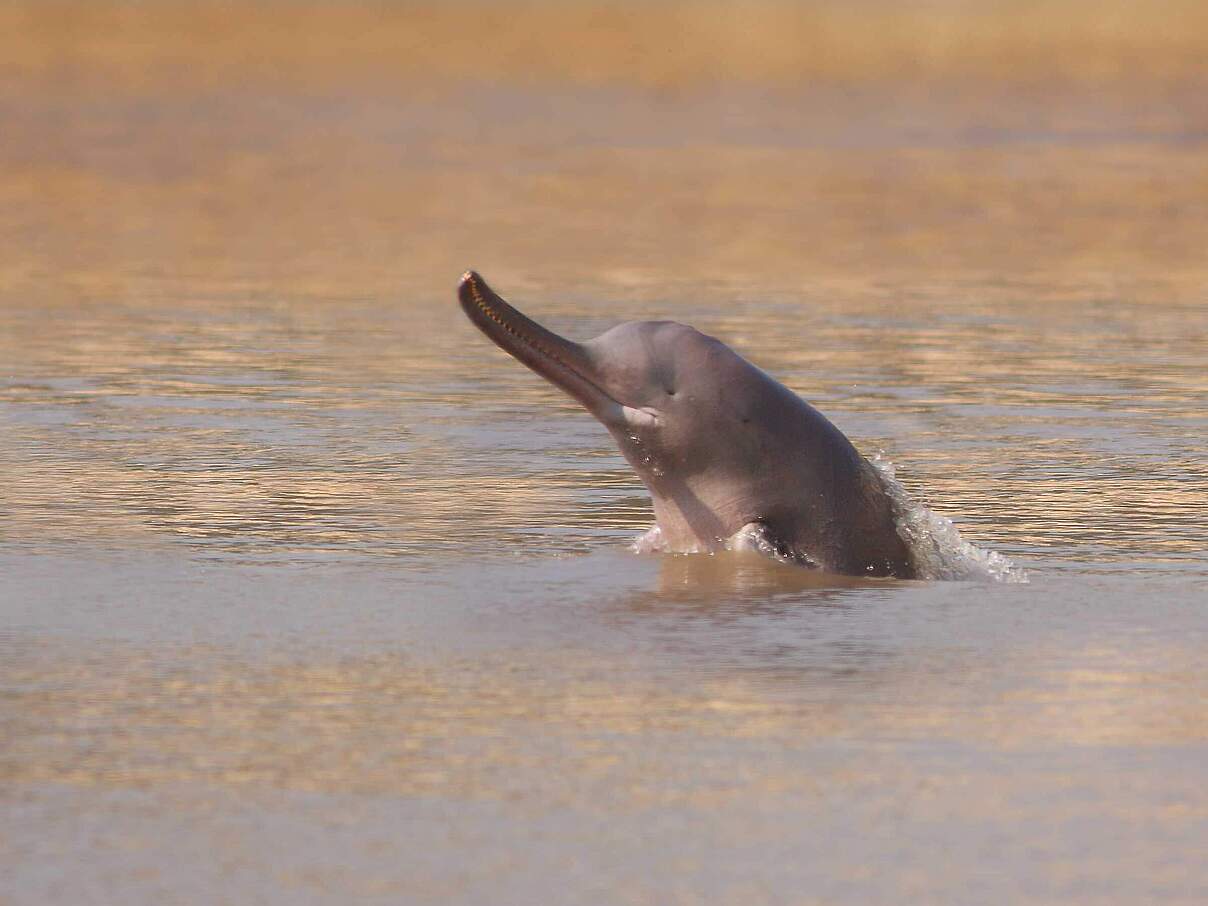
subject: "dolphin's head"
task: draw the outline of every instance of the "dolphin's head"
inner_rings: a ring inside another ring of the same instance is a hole
[[[610,430],[625,455],[649,486],[670,472],[679,478],[707,468],[723,468],[735,457],[745,466],[757,455],[759,422],[765,421],[769,386],[778,386],[724,344],[688,326],[668,321],[632,322],[619,325],[592,340],[577,344],[547,330],[506,303],[473,271],[463,276],[458,297],[469,318],[495,343],[579,402]]]

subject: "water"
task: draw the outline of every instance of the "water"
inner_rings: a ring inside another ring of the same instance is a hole
[[[1208,898],[1208,597],[1208,294],[1207,95],[1191,73],[1153,84],[1050,79],[1043,90],[991,76],[808,82],[752,68],[758,78],[695,82],[694,57],[667,57],[674,73],[613,68],[606,79],[529,72],[497,50],[498,80],[429,79],[323,49],[328,20],[305,24],[298,57],[267,41],[259,58],[234,38],[197,60],[184,37],[82,24],[66,38],[32,12],[46,59],[16,39],[0,106],[0,408],[0,897],[11,903],[344,903],[1202,902]],[[477,334],[455,305],[454,284],[468,266],[553,330],[584,338],[624,319],[672,317],[719,336],[823,410],[920,505],[914,522],[957,556],[947,519],[991,574],[1012,563],[1030,580],[871,581],[824,576],[747,556],[637,556],[628,546],[651,523],[649,500],[599,424]],[[149,58],[175,46],[193,69]]]

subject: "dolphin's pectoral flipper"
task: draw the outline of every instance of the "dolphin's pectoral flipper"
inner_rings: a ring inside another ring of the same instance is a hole
[[[632,548],[635,552],[640,554],[659,553],[667,551],[667,545],[660,527],[656,524],[632,542]]]
[[[818,568],[819,564],[805,554],[794,550],[778,538],[767,525],[761,522],[750,522],[741,527],[736,533],[726,540],[726,548],[733,551],[752,551],[768,558],[813,568]]]

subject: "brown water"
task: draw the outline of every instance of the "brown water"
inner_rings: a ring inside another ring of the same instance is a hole
[[[1143,22],[1067,4],[1049,20],[937,3],[912,21],[875,2],[858,13],[764,5],[756,26],[736,7],[516,7],[262,7],[16,6],[6,12],[0,134],[0,899],[13,903],[380,903],[1205,902],[1208,830],[1208,98],[1192,5]],[[1030,581],[841,582],[746,557],[639,557],[627,545],[651,522],[647,497],[598,424],[479,336],[458,311],[452,289],[468,265],[557,331],[585,338],[620,320],[671,316],[717,335],[805,396],[981,551],[1005,555]]]

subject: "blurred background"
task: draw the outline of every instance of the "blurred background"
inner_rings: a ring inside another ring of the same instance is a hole
[[[1082,281],[1203,276],[1208,238],[1208,8],[1194,0],[983,2],[625,2],[56,2],[6,3],[0,13],[0,225],[6,286],[104,293],[187,277],[195,286],[359,296],[448,286],[471,264],[504,284],[590,278],[603,284],[692,279],[793,288],[817,276],[1068,273]]]

